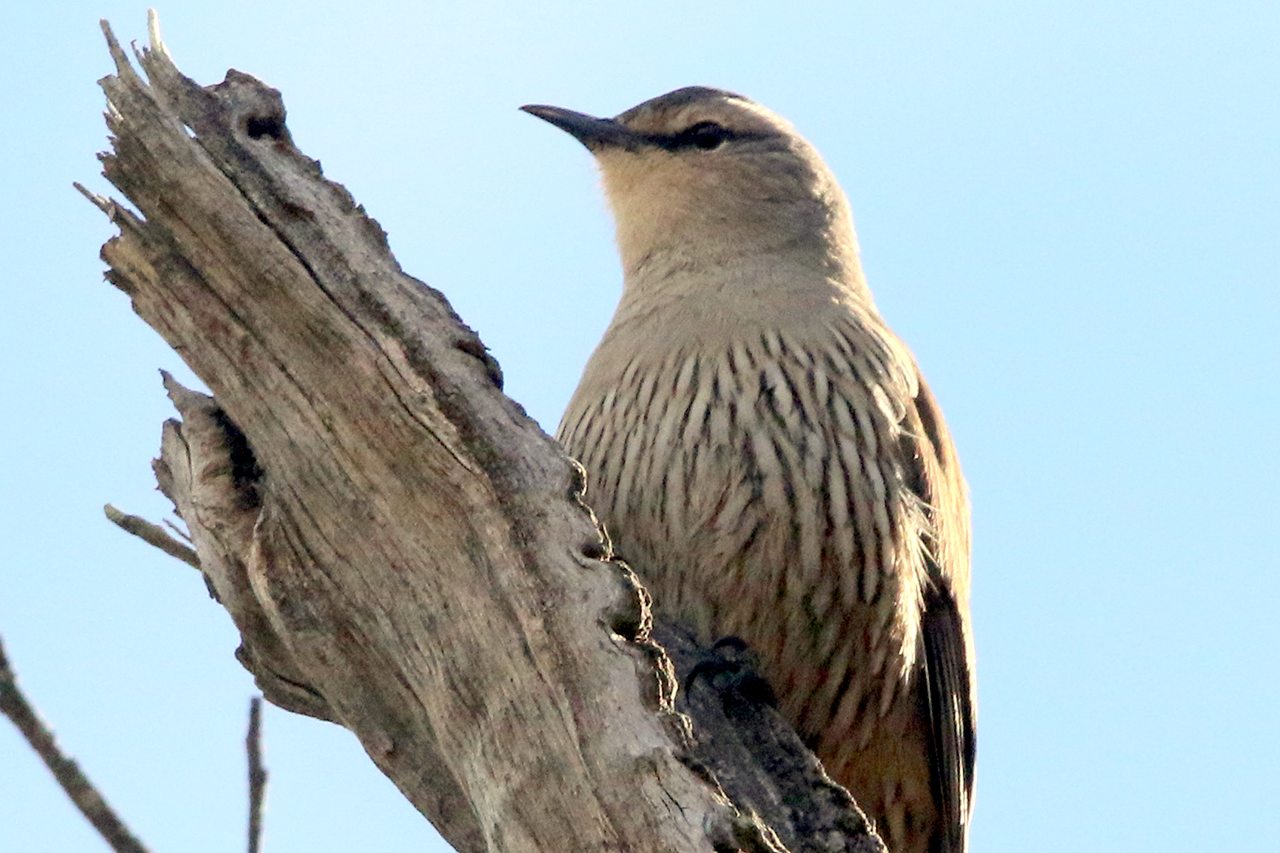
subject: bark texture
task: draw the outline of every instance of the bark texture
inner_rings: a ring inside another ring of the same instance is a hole
[[[830,819],[814,830],[794,815],[806,793],[774,786],[731,805],[715,779],[733,772],[696,755],[700,741],[674,705],[676,680],[671,661],[653,641],[646,595],[627,566],[608,560],[608,545],[581,496],[582,470],[501,391],[501,373],[475,334],[456,317],[442,296],[401,271],[378,224],[291,143],[280,93],[233,69],[222,83],[204,89],[178,72],[153,29],[151,47],[136,54],[144,80],[104,25],[117,73],[103,79],[112,149],[101,156],[105,174],[137,211],[91,195],[121,231],[102,248],[108,276],[211,390],[212,397],[164,380],[182,420],[166,422],[155,475],[188,527],[212,595],[229,611],[243,638],[237,654],[272,703],[348,727],[409,800],[461,851],[677,851],[780,848],[823,850],[879,850],[852,802],[825,794]],[[751,816],[775,808],[778,834]],[[814,763],[804,785],[823,776]]]

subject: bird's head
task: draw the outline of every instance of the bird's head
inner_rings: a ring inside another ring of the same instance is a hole
[[[689,86],[647,101],[612,118],[598,118],[558,107],[531,105],[521,108],[570,133],[592,152],[601,170],[605,191],[615,216],[620,253],[628,280],[649,271],[662,276],[670,270],[725,263],[754,254],[787,254],[792,260],[828,269],[856,264],[856,245],[846,199],[819,155],[784,119],[742,96],[712,88]]]

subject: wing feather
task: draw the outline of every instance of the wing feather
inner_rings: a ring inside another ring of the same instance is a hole
[[[905,440],[915,446],[908,456],[909,482],[927,508],[934,540],[927,544],[927,570],[922,627],[924,654],[924,698],[930,733],[932,783],[940,813],[941,829],[933,853],[964,853],[971,813],[976,749],[976,707],[973,676],[973,648],[968,611],[969,577],[969,536],[967,496],[950,439],[929,388],[921,381],[914,408],[920,434]]]

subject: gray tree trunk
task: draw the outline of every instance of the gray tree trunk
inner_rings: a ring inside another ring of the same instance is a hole
[[[715,737],[715,726],[676,711],[673,661],[654,640],[646,594],[628,567],[611,560],[596,520],[581,501],[581,470],[501,390],[500,369],[442,296],[400,270],[377,223],[291,143],[280,93],[235,70],[220,84],[203,89],[177,71],[157,37],[138,54],[144,81],[104,25],[117,71],[104,80],[113,150],[103,155],[104,173],[141,215],[103,197],[90,196],[121,230],[101,251],[112,281],[213,392],[211,397],[165,382],[182,420],[165,423],[156,477],[188,528],[208,584],[243,636],[238,654],[270,702],[334,722],[354,732],[378,766],[457,849],[464,851],[697,851],[740,849],[882,850],[843,790],[830,782],[768,708],[738,704],[726,732],[756,731],[779,752],[762,771],[754,748]],[[725,715],[719,692],[699,686],[683,710]],[[664,633],[688,672],[705,653]]]

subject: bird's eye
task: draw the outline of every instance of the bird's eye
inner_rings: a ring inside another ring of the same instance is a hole
[[[687,140],[689,144],[702,150],[711,150],[718,147],[730,138],[731,134],[729,130],[714,122],[706,121],[694,125],[684,131],[681,135]]]

